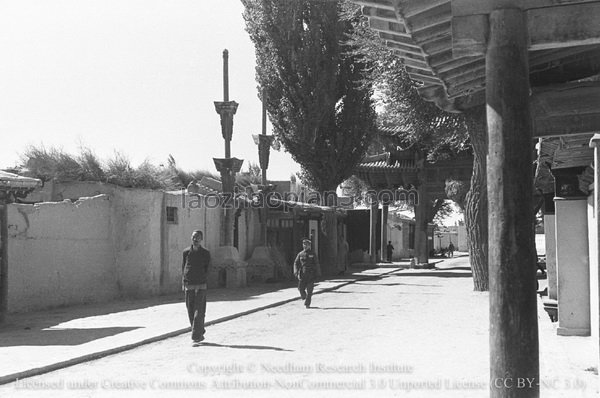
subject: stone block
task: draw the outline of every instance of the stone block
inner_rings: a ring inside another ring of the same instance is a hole
[[[224,287],[228,288],[237,287],[247,287],[246,274],[247,263],[239,259],[239,254],[236,248],[232,246],[222,246],[211,251],[211,270],[209,273],[208,283],[209,287]]]

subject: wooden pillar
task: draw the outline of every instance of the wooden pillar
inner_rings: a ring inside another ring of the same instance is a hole
[[[383,202],[382,205],[381,228],[381,246],[380,250],[382,262],[388,261],[387,256],[387,243],[388,239],[387,234],[387,224],[389,208],[389,202]]]
[[[486,56],[486,105],[489,138],[487,178],[488,184],[489,226],[490,329],[490,364],[491,370],[490,397],[538,397],[540,380],[536,292],[536,275],[532,209],[533,205],[532,132],[529,108],[529,73],[527,44],[528,36],[525,13],[517,9],[498,9],[491,12],[489,19],[489,39]]]
[[[423,181],[418,189],[418,203],[415,207],[415,250],[417,259],[419,264],[427,264],[429,256],[428,249],[428,216],[430,209],[430,203],[427,190],[426,185]]]
[[[556,236],[555,219],[554,192],[544,195],[544,223],[545,245],[545,255],[548,290],[548,299],[557,300],[557,280],[556,257]]]
[[[6,200],[0,197],[0,324],[4,323],[8,309],[8,224],[7,220],[8,214],[8,208]],[[0,195],[6,194],[1,192],[0,191]]]
[[[590,336],[590,280],[587,219],[587,199],[584,195],[579,197],[556,197],[555,202],[556,213],[555,218],[556,244],[557,294],[559,319],[557,331],[557,335],[574,336]]]
[[[378,203],[376,194],[372,194],[370,197],[371,204],[370,211],[370,243],[369,247],[370,261],[374,265],[377,261],[376,228],[378,212]]]
[[[594,182],[593,205],[593,223],[589,226],[590,230],[589,242],[590,268],[590,300],[591,332],[593,345],[595,352],[597,366],[600,366],[600,272],[599,268],[600,262],[600,194],[599,190],[600,186],[600,134],[595,134],[590,141],[589,147],[594,148]]]

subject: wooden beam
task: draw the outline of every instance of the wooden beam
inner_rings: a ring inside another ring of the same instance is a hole
[[[534,119],[534,137],[548,137],[587,133],[592,133],[600,131],[600,112],[592,114],[553,116],[553,117]]]
[[[442,84],[441,80],[439,78],[421,73],[417,70],[407,67],[407,71],[413,80],[421,81],[425,83],[432,84]],[[410,71],[408,70],[411,69]]]
[[[485,74],[481,76],[474,76],[473,80],[465,81],[461,83],[455,85],[451,85],[447,87],[447,91],[449,98],[452,98],[474,92],[478,90],[485,90],[486,79]]]
[[[386,44],[389,48],[396,50],[402,53],[410,54],[416,59],[419,57],[424,59],[423,53],[421,49],[403,45],[399,43],[392,41],[387,41]]]
[[[452,45],[453,57],[457,58],[473,56],[484,56],[486,51],[489,32],[488,15],[472,15],[470,16],[453,16],[452,21]]]
[[[583,83],[573,83],[534,89],[530,100],[534,137],[543,137],[590,133],[600,131],[600,82],[585,82]]]
[[[536,50],[554,48],[570,47],[578,45],[583,45],[600,44],[600,2],[594,2],[568,6],[553,7],[540,9],[532,9],[527,12],[528,28],[530,41],[529,46],[529,50]]]
[[[391,22],[386,20],[382,20],[374,17],[369,17],[369,27],[376,31],[387,32],[407,37],[411,37],[410,33],[407,33],[404,25],[398,22]]]
[[[445,67],[447,68],[435,68],[437,75],[444,80],[458,78],[468,75],[471,76],[470,80],[473,80],[473,76],[478,78],[485,76],[485,60],[480,58],[462,58],[457,62],[453,68]]]
[[[452,38],[449,36],[443,37],[434,41],[430,41],[422,44],[422,48],[424,53],[430,56],[440,53],[446,52],[451,47],[452,43]]]
[[[600,2],[580,2],[569,5],[531,9],[526,11],[528,38],[529,36],[528,47],[530,51],[588,45],[600,44]],[[484,13],[471,13],[467,15],[454,14],[453,7],[452,30],[452,45],[454,57],[469,56],[483,56],[486,50],[489,31],[488,22],[488,15]],[[500,5],[505,2],[499,1]]]
[[[469,94],[463,94],[461,97],[455,98],[453,100],[455,108],[461,111],[464,111],[472,108],[478,106],[485,104],[485,87],[477,87],[479,88],[474,88],[467,93]]]
[[[423,46],[428,42],[433,40],[437,40],[441,38],[446,38],[451,39],[451,21],[449,20],[442,24],[429,28],[413,32],[412,37],[415,42]]]
[[[416,52],[412,51],[408,52],[402,48],[396,45],[396,43],[387,40],[386,45],[387,47],[395,51],[397,55],[403,58],[408,58],[413,61],[423,63],[429,63],[427,57],[423,55],[422,51]]]
[[[380,8],[381,9],[394,11],[394,5],[393,5],[391,0],[353,0],[352,2],[356,4],[364,6]]]
[[[573,54],[570,49],[562,49],[560,55],[562,56],[557,56],[545,63],[540,63],[536,57],[535,62],[530,61],[530,82],[533,87],[538,87],[570,82],[595,75],[600,71],[600,46],[585,46],[589,50],[578,54]]]
[[[564,115],[572,115],[584,113],[589,113],[600,112],[600,82],[581,82],[577,83],[570,83],[533,89],[530,101],[532,110],[536,115],[536,117],[542,117]],[[600,131],[600,126],[597,127]]]
[[[393,32],[379,32],[379,35],[382,39],[394,42],[401,45],[411,48],[415,50],[419,50],[422,48],[417,44],[416,44],[412,38],[406,36],[394,34]]]
[[[450,5],[450,0],[420,0],[416,1],[398,0],[394,0],[395,5],[396,3],[397,10],[407,17],[411,17],[418,14],[422,14],[430,10],[443,6],[445,7]]]
[[[374,17],[378,19],[390,22],[399,23],[398,19],[394,11],[380,9],[373,7],[363,7],[362,10],[363,15],[369,17]]]
[[[453,17],[460,16],[466,16],[482,14],[490,14],[494,9],[513,8],[517,8],[525,10],[558,6],[563,5],[574,5],[584,3],[596,2],[598,0],[452,0],[452,13]]]
[[[404,22],[407,27],[407,31],[414,33],[418,31],[449,23],[452,18],[450,2],[445,1],[435,7],[413,16],[406,14],[403,7],[398,8],[397,11],[398,17]],[[417,1],[410,1],[404,3],[420,3]]]
[[[408,57],[402,57],[401,60],[403,64],[409,67],[418,69],[427,70],[431,70],[430,66],[426,61],[422,60],[416,60],[412,58]]]

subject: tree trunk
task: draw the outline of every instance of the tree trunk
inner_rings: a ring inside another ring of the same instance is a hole
[[[323,275],[334,275],[338,273],[337,266],[339,262],[338,257],[338,244],[337,240],[338,236],[337,225],[337,215],[335,211],[325,211],[321,220],[321,253],[320,264]],[[321,204],[325,206],[335,206],[337,203],[337,196],[322,194]],[[325,190],[323,192],[332,193],[336,190]]]
[[[489,291],[488,268],[488,221],[486,167],[487,145],[486,118],[484,107],[465,113],[468,131],[474,153],[473,170],[470,189],[466,196],[464,213],[465,217],[465,223],[468,239],[468,246],[475,291]]]

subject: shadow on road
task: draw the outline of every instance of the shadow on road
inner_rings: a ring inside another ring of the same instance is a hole
[[[266,346],[248,345],[229,345],[214,343],[203,342],[195,345],[195,346],[206,347],[204,346],[215,347],[231,348],[238,349],[245,349],[264,350],[285,351],[289,352],[293,352],[293,350],[285,349],[277,347]]]
[[[381,284],[377,284],[377,286],[412,286],[431,287],[442,287],[442,285],[430,284],[422,284],[404,283],[379,283]]]
[[[417,272],[411,273],[397,274],[394,276],[403,277],[426,277],[457,278],[472,278],[472,272],[447,272],[444,268],[444,271]]]
[[[308,308],[311,309],[330,310],[368,310],[371,308],[361,307],[322,307],[312,306]]]
[[[18,335],[14,335],[9,339],[0,339],[0,347],[21,346],[73,346],[87,343],[99,339],[138,329],[140,327],[108,327],[104,328],[52,328],[37,330],[33,329],[20,332]]]
[[[343,294],[373,294],[373,292],[355,291],[347,291],[331,290],[333,291],[329,291],[326,293]]]

